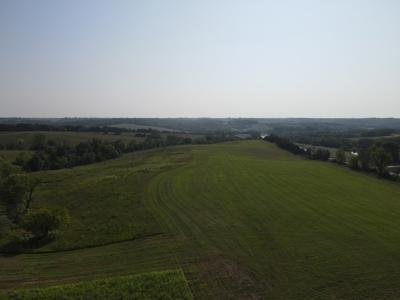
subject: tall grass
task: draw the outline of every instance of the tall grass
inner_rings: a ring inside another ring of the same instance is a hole
[[[7,292],[0,293],[0,299],[30,300],[35,299],[48,300],[85,299],[89,300],[98,299],[108,299],[112,300],[117,299],[164,299],[162,300],[192,299],[192,297],[183,273],[178,269],[173,271],[168,271],[147,273],[138,275],[121,277],[70,284],[60,285],[52,287],[29,289],[23,289]]]

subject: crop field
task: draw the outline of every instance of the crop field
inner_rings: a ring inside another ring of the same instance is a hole
[[[261,141],[242,141],[209,145],[188,145],[131,153],[117,159],[66,170],[39,172],[32,174],[42,180],[35,196],[33,205],[58,206],[69,208],[71,219],[70,225],[59,232],[59,236],[51,243],[27,253],[13,256],[0,256],[0,288],[7,292],[24,288],[33,288],[98,280],[113,280],[112,277],[182,269],[181,279],[187,282],[194,299],[400,299],[400,185],[381,180],[330,163],[306,160],[284,151],[269,143]]]

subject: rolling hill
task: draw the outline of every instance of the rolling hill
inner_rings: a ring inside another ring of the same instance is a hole
[[[58,206],[67,207],[71,215],[71,225],[62,230],[55,241],[30,253],[0,257],[0,288],[8,290],[56,285],[168,270],[182,270],[195,299],[397,299],[400,292],[400,185],[384,181],[331,164],[299,158],[263,141],[240,141],[220,144],[172,147],[128,154],[118,159],[72,169],[34,173],[43,183],[36,195],[34,205]]]

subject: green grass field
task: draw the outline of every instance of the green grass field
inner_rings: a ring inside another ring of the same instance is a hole
[[[241,141],[221,144],[173,147],[129,154],[118,159],[72,169],[34,173],[44,182],[37,191],[34,205],[61,206],[70,209],[71,225],[62,230],[56,240],[32,253],[0,257],[0,287],[7,290],[38,287],[165,270],[182,269],[195,299],[398,299],[400,294],[400,185],[376,179],[333,164],[301,159],[263,141]]]
[[[182,271],[165,271],[163,272],[155,272],[123,277],[114,277],[110,279],[97,280],[74,284],[68,284],[45,288],[27,289],[22,289],[5,293],[0,295],[0,299],[30,300],[33,299],[52,300],[65,299],[79,299],[83,300],[102,299],[144,299],[189,300],[193,298]]]

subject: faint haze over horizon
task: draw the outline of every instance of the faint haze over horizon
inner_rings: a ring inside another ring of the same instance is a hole
[[[400,0],[339,0],[335,1],[299,0],[265,1],[258,0],[242,1],[232,0],[172,1],[107,1],[99,0],[45,1],[1,0],[0,5],[0,117],[322,117],[400,117]]]

